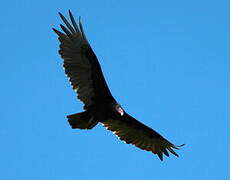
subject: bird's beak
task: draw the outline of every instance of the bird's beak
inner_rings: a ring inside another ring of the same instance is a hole
[[[124,115],[124,110],[120,107],[117,108],[118,113],[122,116]]]

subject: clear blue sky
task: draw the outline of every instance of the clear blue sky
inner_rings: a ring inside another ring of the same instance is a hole
[[[177,180],[192,180],[196,179],[221,180],[229,179],[230,144],[229,140],[230,114],[230,1],[196,0],[190,1],[176,0],[150,1],[152,0],[132,1],[116,0],[48,1],[42,0],[38,1],[20,0],[16,1],[5,1],[1,5],[0,18],[1,35],[0,52],[1,78],[0,137],[1,141],[0,156],[0,179],[11,180],[88,180],[96,179],[105,180],[138,180],[142,179]],[[187,144],[179,152],[180,158],[171,156],[162,162],[154,155],[125,144],[117,139],[112,133],[106,130],[100,125],[90,131],[71,130],[66,120],[66,115],[82,111],[82,104],[78,101],[65,76],[62,67],[62,62],[57,52],[59,43],[51,28],[59,25],[61,21],[56,12],[61,11],[65,16],[70,8],[75,16],[81,15],[87,36],[95,52],[100,60],[106,79],[115,98],[130,114],[159,132],[175,144]]]

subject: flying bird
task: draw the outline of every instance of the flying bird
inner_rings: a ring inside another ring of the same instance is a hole
[[[63,32],[57,30],[53,28],[54,31],[58,36],[60,43],[60,48],[59,53],[64,62],[63,66],[66,74],[69,78],[70,83],[77,94],[77,98],[83,102],[85,111],[67,116],[69,123],[73,129],[91,129],[100,123],[109,130],[113,132],[121,140],[128,144],[132,144],[141,149],[148,151],[150,151],[158,156],[163,161],[163,154],[169,157],[169,152],[177,156],[179,155],[173,149],[179,149],[183,145],[178,146],[171,143],[158,133],[156,131],[140,122],[127,113],[114,98],[111,93],[103,75],[100,64],[87,39],[80,18],[78,24],[76,22],[70,10],[69,12],[70,20],[72,24],[70,24],[64,16],[60,12],[59,14],[65,25],[59,24]]]

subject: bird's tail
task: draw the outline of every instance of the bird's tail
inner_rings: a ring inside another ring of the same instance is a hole
[[[84,112],[77,113],[70,115],[67,116],[69,124],[70,124],[73,129],[91,129],[97,125],[98,121],[94,119],[94,118],[88,111],[84,111]]]

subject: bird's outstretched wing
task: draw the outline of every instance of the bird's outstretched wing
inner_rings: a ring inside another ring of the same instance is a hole
[[[59,52],[64,61],[64,65],[63,66],[71,84],[74,90],[78,93],[78,97],[85,105],[85,109],[86,109],[96,102],[103,100],[105,98],[110,99],[114,99],[112,96],[104,78],[101,68],[96,56],[93,51],[88,42],[84,33],[82,23],[79,17],[79,27],[73,17],[72,13],[69,10],[69,14],[72,25],[68,22],[64,16],[60,12],[59,14],[64,23],[65,23],[66,27],[61,24],[60,26],[63,31],[63,33],[53,28],[55,32],[59,37],[60,44],[60,48]]]
[[[119,139],[124,141],[128,144],[132,144],[139,148],[144,150],[154,152],[152,153],[157,154],[160,159],[163,160],[163,154],[167,155],[165,156],[169,156],[169,155],[168,151],[175,155],[175,156],[179,156],[178,155],[173,149],[179,149],[180,146],[177,146],[171,143],[163,137],[158,133],[152,129],[138,121],[127,113],[124,113],[124,115],[117,118],[110,119],[104,122],[103,123],[103,127],[104,126],[109,130],[111,131],[119,137]]]

